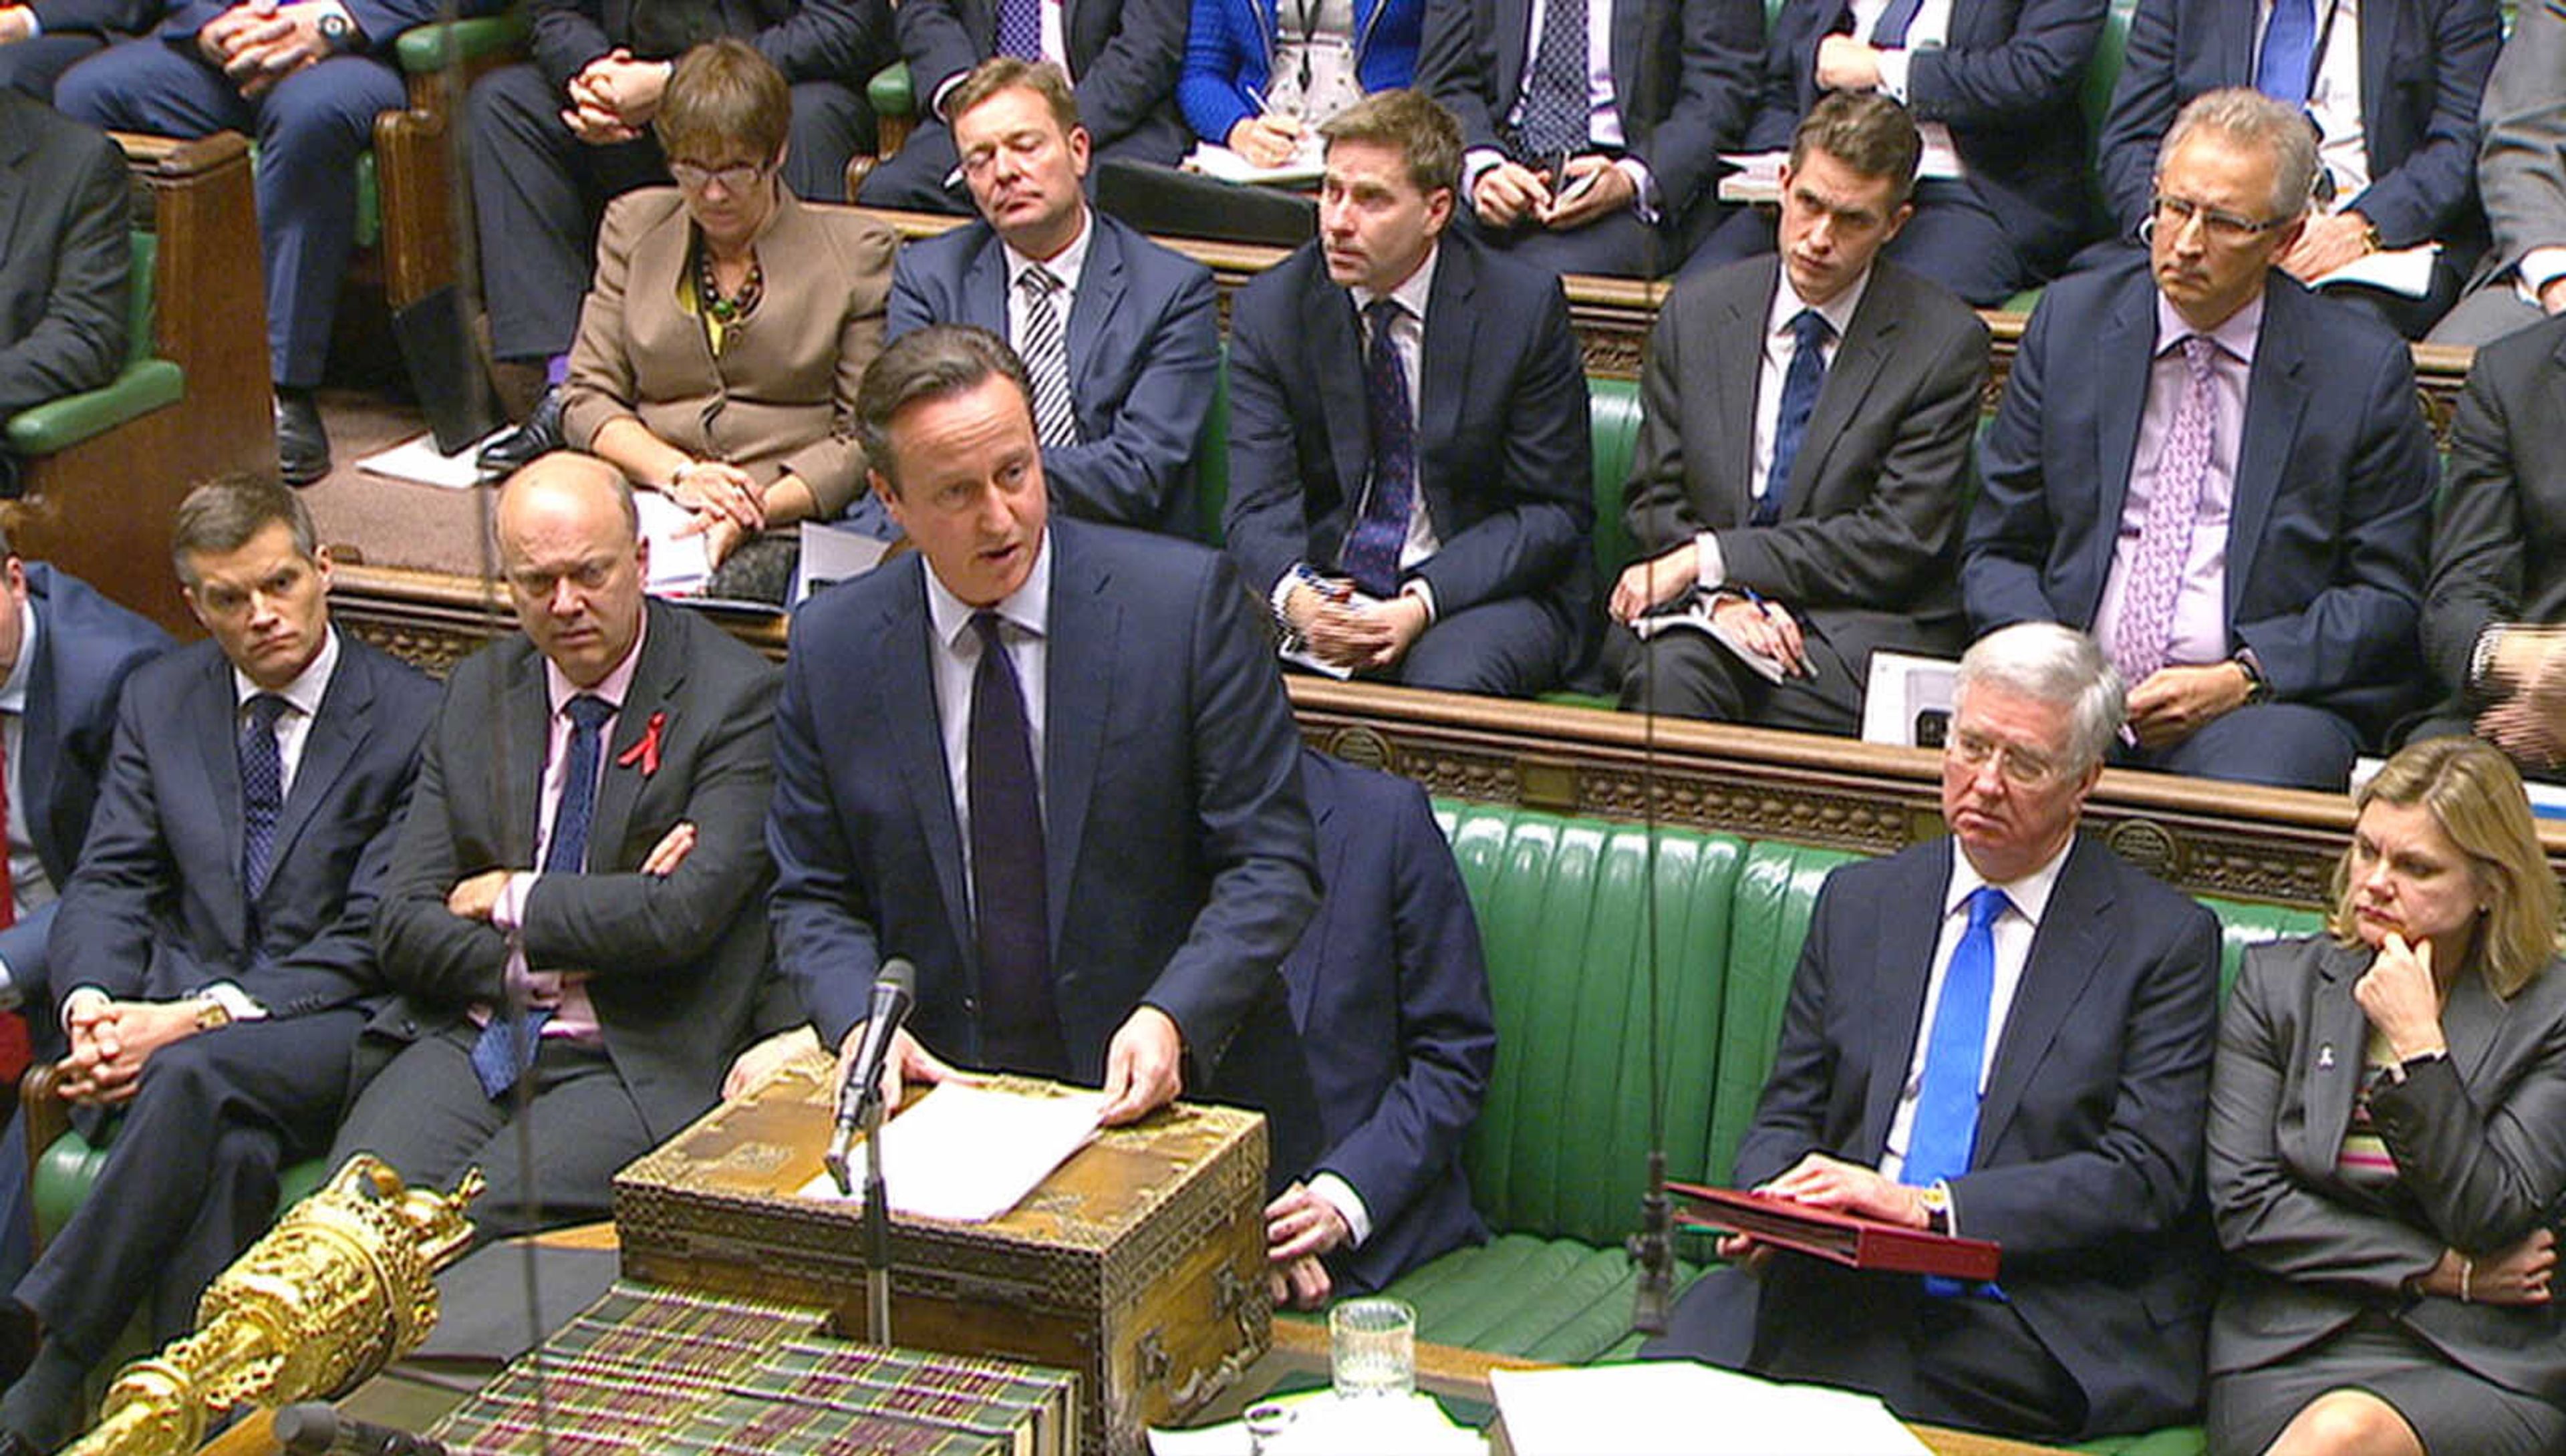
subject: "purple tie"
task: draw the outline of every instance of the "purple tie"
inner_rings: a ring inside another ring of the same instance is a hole
[[[2204,336],[2192,335],[2182,341],[2188,378],[2161,455],[2148,512],[2133,559],[2111,649],[2115,664],[2130,685],[2136,686],[2166,664],[2176,608],[2197,517],[2201,491],[2208,477],[2214,430],[2213,364],[2218,346]]]
[[[1034,62],[1042,61],[1040,0],[998,0],[996,47],[997,54]]]
[[[1400,302],[1385,297],[1366,307],[1373,334],[1367,355],[1366,403],[1370,417],[1372,476],[1361,513],[1341,548],[1340,567],[1369,596],[1386,599],[1396,594],[1400,583],[1400,559],[1409,536],[1415,488],[1415,439],[1405,366],[1393,335],[1393,323],[1406,313]]]

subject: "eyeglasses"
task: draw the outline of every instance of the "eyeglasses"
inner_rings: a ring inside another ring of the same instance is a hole
[[[716,168],[708,167],[694,161],[673,160],[668,163],[669,174],[678,185],[690,191],[703,191],[711,182],[718,181],[726,193],[742,193],[754,187],[768,173],[769,165],[764,163],[737,164]]]
[[[2288,217],[2257,220],[2191,200],[2158,193],[2153,200],[2153,216],[2157,226],[2180,230],[2198,217],[2208,238],[2223,244],[2238,245],[2291,221]]]
[[[2003,743],[1973,731],[1954,729],[1945,740],[1945,754],[1949,760],[1973,772],[1980,770],[1991,760],[1998,762],[1998,772],[2010,785],[2027,790],[2038,790],[2057,780],[2064,771],[2059,764],[2043,756],[2014,745]]]

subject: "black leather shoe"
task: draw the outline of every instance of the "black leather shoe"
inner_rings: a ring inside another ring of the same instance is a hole
[[[558,384],[546,388],[522,425],[487,444],[476,457],[476,465],[484,475],[508,475],[546,454],[564,447],[562,427],[563,399]]]
[[[290,486],[305,486],[328,474],[332,464],[329,440],[315,398],[309,390],[278,389],[276,396],[275,423],[281,478]]]

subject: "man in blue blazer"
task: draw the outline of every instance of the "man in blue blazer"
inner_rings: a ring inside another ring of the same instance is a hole
[[[1893,5],[1868,35],[1855,35],[1852,0],[1784,6],[1765,54],[1760,95],[1742,149],[1760,153],[1789,147],[1798,121],[1827,94],[1877,92],[1906,105],[1924,134],[1924,151],[1914,198],[1915,214],[1883,254],[1981,307],[1992,307],[2054,274],[2089,235],[2086,125],[2080,91],[2105,20],[2106,0],[1955,0],[1945,9],[1921,9],[1908,24]],[[1693,257],[1692,270],[1774,250],[1777,224],[1767,209],[1743,209],[1731,215]]]
[[[1368,1294],[1439,1254],[1485,1238],[1460,1161],[1462,1145],[1480,1110],[1495,1058],[1496,1036],[1473,907],[1424,792],[1410,781],[1304,749],[1301,778],[1317,833],[1323,890],[1320,912],[1282,966],[1325,1128],[1327,1151],[1267,1209],[1277,1298],[1307,1309],[1334,1295]]]
[[[422,674],[334,630],[328,612],[329,564],[299,500],[280,485],[243,475],[202,485],[181,504],[171,536],[189,606],[214,638],[161,656],[128,678],[88,841],[55,917],[50,952],[70,1046],[64,1085],[86,1133],[102,1140],[110,1111],[124,1111],[96,1187],[13,1293],[46,1331],[32,1365],[0,1400],[0,1453],[56,1450],[78,1415],[81,1381],[138,1309],[158,1342],[188,1331],[200,1291],[269,1221],[280,1167],[326,1149],[345,1094],[353,1042],[380,990],[369,925],[437,691]]]
[[[1172,166],[1187,150],[1189,133],[1174,104],[1174,88],[1185,42],[1187,0],[1063,0],[1054,11],[1048,0],[905,0],[892,9],[896,38],[911,78],[918,121],[897,154],[877,166],[862,183],[857,200],[866,205],[964,213],[969,200],[952,184],[959,157],[949,125],[951,94],[977,66],[998,54],[1057,64],[1076,81],[1077,112],[1091,131],[1098,156]],[[1057,13],[1056,27],[1041,17]]]
[[[1450,230],[1461,138],[1453,116],[1414,91],[1374,95],[1329,121],[1320,236],[1251,282],[1232,304],[1230,485],[1224,521],[1229,552],[1287,628],[1287,648],[1330,669],[1449,690],[1526,697],[1558,682],[1589,646],[1593,625],[1591,436],[1582,364],[1559,282]]]
[[[1067,79],[1057,68],[1000,56],[980,66],[949,101],[952,130],[966,161],[963,175],[983,220],[898,250],[886,328],[887,342],[931,323],[968,324],[1005,338],[1039,376],[1039,339],[1055,343],[1052,364],[1065,380],[1068,408],[1038,420],[1046,482],[1062,512],[1073,517],[1191,537],[1197,529],[1191,458],[1218,381],[1218,318],[1210,270],[1090,207],[1083,188],[1092,144]],[[1025,293],[1036,268],[1050,275],[1050,321],[1037,326]]]
[[[2107,205],[2122,239],[2131,238],[2148,213],[2159,146],[2180,110],[2197,96],[2223,87],[2259,86],[2305,112],[2324,139],[2323,205],[2278,264],[2304,282],[2371,251],[2441,242],[2430,294],[2421,300],[2367,288],[2350,290],[2410,338],[2419,338],[2451,307],[2489,238],[2475,183],[2479,103],[2502,40],[2495,0],[2367,0],[2349,22],[2330,0],[2315,0],[2313,42],[2303,60],[2306,86],[2272,77],[2269,7],[2222,0],[2140,0],[2097,150]]]
[[[2316,297],[2271,265],[2295,240],[2316,146],[2297,111],[2237,88],[2193,101],[2168,138],[2148,269],[2128,265],[2053,284],[2027,328],[1995,419],[1980,443],[1980,491],[1965,532],[1961,586],[1974,629],[2045,618],[2093,631],[2131,683],[2129,763],[2178,773],[2339,791],[2360,748],[2378,739],[2427,689],[2416,640],[2435,468],[2432,438],[2417,406],[2409,348],[2372,318]]]
[[[895,1077],[937,1079],[947,1061],[1103,1086],[1107,1123],[1131,1122],[1187,1090],[1269,1112],[1269,1173],[1285,1179],[1317,1155],[1319,1126],[1278,967],[1316,907],[1315,851],[1299,779],[1296,732],[1251,600],[1224,558],[1186,543],[1049,517],[1029,387],[1014,355],[985,330],[937,325],[898,340],[871,366],[857,401],[857,425],[877,490],[918,551],[819,596],[799,613],[776,716],[775,791],[767,831],[779,877],[769,904],[778,960],[824,1044],[852,1055],[879,965],[897,955],[916,966],[916,1004],[898,1042]]]
[[[2119,678],[2089,638],[2040,622],[1989,635],[1962,657],[1939,794],[1952,837],[1835,870],[1819,894],[1787,998],[1776,1059],[1735,1163],[1732,1184],[1910,1227],[1996,1242],[2003,1251],[1997,1283],[1972,1287],[1850,1269],[1731,1236],[1719,1252],[1737,1263],[1688,1289],[1650,1354],[1695,1357],[1779,1378],[1869,1389],[1904,1417],[2051,1441],[2150,1429],[2196,1418],[2213,1264],[2201,1184],[2203,1130],[2216,1015],[2218,932],[2210,913],[2075,832],[2122,714]]]

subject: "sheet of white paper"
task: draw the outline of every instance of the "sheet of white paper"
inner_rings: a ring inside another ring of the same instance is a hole
[[[1717,159],[1736,169],[1721,175],[1716,184],[1716,194],[1719,200],[1735,203],[1777,202],[1781,196],[1779,169],[1787,159],[1787,150],[1755,153],[1721,153]]]
[[[2427,243],[2413,247],[2367,254],[2315,280],[2312,286],[2322,288],[2336,283],[2359,284],[2414,298],[2425,298],[2432,289],[2434,266],[2440,244]]]
[[[642,532],[649,545],[649,572],[645,590],[655,595],[678,597],[701,595],[711,575],[702,534],[678,534],[680,528],[691,524],[692,514],[687,508],[656,491],[635,491]]]
[[[1689,1362],[1652,1361],[1551,1370],[1492,1370],[1490,1380],[1512,1449],[1519,1456],[1577,1456],[1602,1450],[1636,1456],[1928,1456],[1928,1449],[1874,1397],[1818,1386],[1781,1384]]]
[[[1707,635],[1725,647],[1745,665],[1770,682],[1779,683],[1788,673],[1780,659],[1763,654],[1717,622],[1711,611],[1711,597],[1698,596],[1678,609],[1644,614],[1629,624],[1634,634],[1643,642],[1669,630],[1691,630]]]
[[[881,563],[891,544],[859,531],[806,520],[800,527],[800,551],[791,601],[797,605],[822,588],[866,574]]]
[[[958,1222],[983,1222],[1004,1214],[1095,1134],[1102,1094],[1031,1095],[951,1083],[936,1088],[889,1122],[884,1133],[883,1157],[890,1205],[896,1213]],[[825,1170],[801,1190],[802,1197],[862,1203],[862,1177],[853,1197],[842,1196]]]
[[[514,426],[504,426],[450,456],[437,451],[432,433],[423,433],[375,454],[361,458],[357,463],[361,471],[385,478],[454,490],[469,489],[477,480],[476,454],[485,444]]]
[[[1182,163],[1182,168],[1214,179],[1233,183],[1289,186],[1317,181],[1324,175],[1324,161],[1315,131],[1308,133],[1308,142],[1283,164],[1272,167],[1258,167],[1227,146],[1199,140]]]
[[[1261,1402],[1290,1409],[1292,1420],[1264,1443],[1265,1456],[1338,1456],[1349,1451],[1376,1456],[1485,1456],[1487,1442],[1478,1432],[1452,1421],[1433,1397],[1419,1393],[1404,1399],[1361,1399],[1339,1402],[1331,1390],[1321,1389]],[[1243,1420],[1194,1430],[1149,1430],[1151,1456],[1249,1456],[1255,1445]]]

